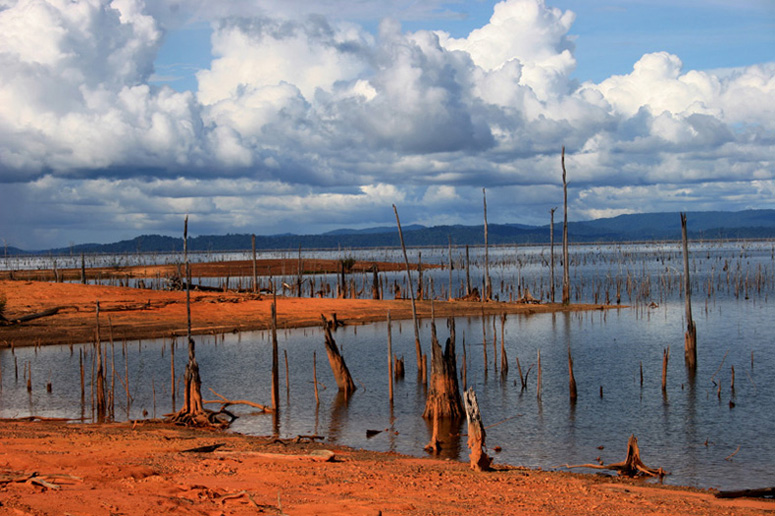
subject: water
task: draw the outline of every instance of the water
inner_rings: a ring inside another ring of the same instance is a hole
[[[550,469],[564,465],[624,460],[628,435],[637,435],[645,464],[670,471],[665,483],[732,489],[774,485],[775,417],[769,409],[775,399],[772,311],[768,301],[772,278],[770,246],[710,246],[693,254],[694,317],[698,330],[698,370],[693,382],[683,365],[684,310],[679,288],[680,255],[674,247],[590,248],[575,255],[574,292],[585,301],[594,295],[594,286],[630,277],[638,284],[621,301],[634,307],[579,313],[508,316],[504,331],[510,371],[504,379],[499,371],[501,318],[484,320],[489,370],[484,371],[481,318],[461,318],[456,321],[458,361],[465,345],[469,382],[477,392],[487,432],[488,447],[501,446],[502,452],[493,454],[496,462]],[[253,413],[246,405],[232,408],[240,415],[232,429],[247,434],[292,436],[317,433],[334,442],[369,449],[421,455],[430,438],[431,426],[420,417],[425,404],[425,388],[416,381],[412,321],[393,322],[393,350],[406,359],[406,380],[396,383],[392,410],[387,395],[386,323],[343,328],[334,333],[359,388],[347,403],[338,395],[325,353],[322,333],[315,328],[280,332],[280,417]],[[2,389],[0,396],[0,417],[29,415],[90,418],[91,346],[2,349],[1,353]],[[215,399],[209,388],[227,397],[269,404],[271,348],[267,331],[196,338],[205,399]],[[107,348],[107,362],[115,361],[117,419],[159,416],[173,410],[170,388],[170,340],[119,343]],[[538,286],[545,267],[540,257],[515,267],[513,261],[494,266],[495,272]],[[568,398],[567,348],[571,348],[580,397],[574,406]],[[466,460],[465,435],[443,443],[442,456]],[[176,345],[177,409],[181,404],[182,377],[187,357],[182,341]],[[734,279],[754,276],[757,270],[769,271],[759,288],[749,285],[748,294]],[[86,351],[86,401],[80,404],[79,352]],[[661,389],[662,352],[670,345],[666,394]],[[317,369],[321,401],[316,407],[312,377],[313,352],[317,352]],[[542,398],[536,396],[536,356],[540,348],[542,365]],[[516,365],[518,356],[525,372],[530,367],[527,391],[521,391]],[[27,393],[24,371],[29,362],[32,371],[33,393]],[[424,323],[421,338],[425,352],[429,352],[429,323]],[[283,354],[288,353],[290,388],[286,393]],[[127,372],[132,401],[128,411],[123,380]],[[438,332],[442,342],[448,335],[445,320],[438,320]],[[366,438],[366,429],[386,430],[371,438]],[[429,250],[427,256],[445,257],[444,250]],[[450,271],[436,271],[437,286]],[[493,328],[497,331],[497,356],[493,348]],[[731,390],[732,366],[735,370],[735,389]],[[52,394],[45,390],[46,381],[52,381]],[[641,293],[650,282],[649,296]],[[645,377],[640,384],[640,363]]]

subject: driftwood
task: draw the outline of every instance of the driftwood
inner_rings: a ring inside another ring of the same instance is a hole
[[[482,421],[477,399],[473,387],[470,387],[464,394],[465,407],[468,425],[468,435],[467,444],[470,450],[470,468],[480,471],[488,471],[493,460],[485,453],[485,439],[486,433]]]
[[[20,324],[37,319],[55,315],[61,310],[68,307],[55,307],[44,311],[17,317],[6,318],[0,315],[0,326],[8,326]]]
[[[727,491],[720,491],[714,495],[718,498],[739,498],[743,497],[756,498],[766,498],[770,499],[775,498],[775,487],[770,487],[768,488],[750,489]]]
[[[335,452],[330,450],[322,449],[320,450],[314,450],[307,454],[290,454],[274,453],[251,451],[216,451],[215,455],[234,456],[240,457],[248,456],[272,459],[287,460],[298,460],[316,462],[332,462],[336,461]]]
[[[323,314],[321,316],[325,333],[325,345],[327,354],[332,371],[340,391],[347,397],[357,389],[355,384],[344,360],[332,335],[331,326]]]
[[[642,475],[661,478],[670,473],[660,468],[650,468],[641,461],[637,438],[632,434],[628,440],[627,455],[624,461],[613,463],[608,465],[594,464],[570,465],[565,465],[566,468],[580,468],[605,469],[615,471],[621,476],[637,477]]]
[[[0,485],[12,483],[24,483],[33,484],[53,490],[60,490],[60,485],[53,483],[55,481],[61,483],[64,481],[82,481],[81,477],[63,474],[41,474],[37,472],[27,473],[12,472],[0,472]]]

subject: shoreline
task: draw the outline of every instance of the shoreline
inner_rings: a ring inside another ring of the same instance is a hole
[[[186,334],[185,292],[141,289],[126,287],[45,282],[0,280],[0,290],[7,299],[5,317],[9,320],[49,310],[57,310],[56,314],[20,324],[0,325],[0,348],[60,344],[80,344],[94,341],[97,324],[96,303],[100,302],[101,340],[135,340],[178,337]],[[277,296],[278,329],[321,326],[321,313],[330,319],[335,313],[338,320],[350,326],[385,321],[389,310],[392,320],[410,320],[412,316],[410,300],[382,300],[293,297]],[[191,291],[192,331],[194,335],[231,333],[271,328],[271,296],[240,292]],[[617,309],[625,306],[584,304],[520,304],[511,302],[447,301],[422,300],[416,302],[418,318],[428,319],[433,309],[437,318],[508,314],[528,314]]]
[[[712,514],[771,515],[775,502],[764,500],[716,498],[712,490],[653,484],[637,480],[592,474],[531,469],[495,463],[493,472],[474,472],[466,463],[434,458],[417,458],[389,452],[372,452],[326,443],[248,436],[237,433],[185,428],[152,422],[71,425],[63,422],[22,422],[1,420],[0,429],[4,436],[0,472],[1,514],[144,515],[175,511],[180,514],[246,515],[255,513],[301,515],[489,514],[578,515],[626,514],[695,516]],[[218,448],[208,452],[184,451],[209,446]]]

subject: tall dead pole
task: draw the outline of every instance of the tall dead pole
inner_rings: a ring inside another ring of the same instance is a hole
[[[276,292],[276,288],[273,287],[273,298],[271,308],[271,328],[272,350],[271,394],[272,408],[275,414],[278,414],[279,404],[279,362],[278,351],[277,328]]]
[[[681,221],[683,253],[684,275],[685,303],[685,313],[687,328],[685,335],[685,360],[687,368],[692,372],[696,371],[696,327],[692,317],[691,302],[691,287],[689,266],[687,224],[686,213],[680,213]]]
[[[486,191],[484,187],[483,190],[484,224],[485,261],[485,287],[484,300],[488,300],[492,299],[492,290],[489,269],[488,242],[488,231],[487,212]]]
[[[256,247],[256,238],[255,234],[251,234],[252,248],[252,255],[253,261],[252,259],[253,273],[253,281],[252,290],[254,294],[258,291],[257,280],[257,270]]]
[[[406,270],[408,281],[408,289],[410,293],[415,338],[416,354],[418,374],[422,374],[423,372],[423,362],[421,346],[419,336],[419,327],[418,323],[414,290],[408,258],[397,209],[395,204],[392,204],[397,223],[401,245],[404,257]],[[427,375],[423,374],[423,380],[425,384]]]
[[[190,296],[191,274],[189,261],[187,240],[188,232],[188,215],[186,215],[184,222],[183,247],[186,284],[186,305],[187,325],[188,361],[184,375],[185,390],[184,395],[184,406],[175,418],[179,421],[190,424],[197,424],[201,422],[203,417],[206,422],[206,414],[203,405],[203,401],[201,393],[201,381],[198,364],[195,355],[195,343],[191,333],[191,317]]]
[[[550,210],[550,292],[551,302],[554,303],[555,301],[555,278],[554,271],[555,267],[554,246],[554,232],[553,228],[554,224],[554,213],[557,208],[555,207]]]
[[[567,186],[565,162],[565,146],[562,146],[562,154],[561,158],[564,201],[563,237],[563,281],[562,304],[567,306],[570,302],[570,291],[569,268],[568,243],[568,228],[567,213],[568,209],[567,194]]]

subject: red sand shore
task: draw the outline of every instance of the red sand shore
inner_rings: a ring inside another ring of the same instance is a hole
[[[567,515],[771,515],[775,504],[766,501],[717,499],[710,492],[646,484],[636,481],[592,475],[539,471],[503,466],[485,474],[472,471],[466,463],[347,449],[320,444],[279,443],[273,439],[175,427],[150,423],[98,425],[69,424],[58,422],[0,422],[4,443],[0,449],[0,515],[117,515],[136,516],[161,514],[226,515],[284,514],[293,515]],[[310,452],[323,449],[334,451],[333,461],[322,462]],[[183,452],[190,449],[218,444],[224,445],[210,453]]]
[[[716,499],[710,491],[666,487],[604,476],[538,471],[498,465],[495,472],[476,473],[463,463],[329,447],[328,443],[302,444],[214,431],[194,430],[148,422],[103,425],[56,422],[0,421],[0,515],[143,515],[168,513],[206,515],[276,514],[302,515],[481,514],[585,515],[624,514],[662,515],[773,514],[775,503],[769,501]],[[58,314],[11,326],[0,326],[0,346],[86,342],[94,338],[96,300],[100,301],[103,338],[109,326],[115,339],[160,337],[183,334],[185,326],[185,293],[27,281],[0,281],[0,291],[7,297],[6,319],[59,307]],[[278,313],[280,327],[318,325],[321,313],[354,324],[384,319],[389,309],[394,319],[412,317],[409,301],[278,298]],[[213,333],[265,328],[269,325],[271,300],[247,294],[227,293],[193,293],[192,311],[195,333]],[[482,313],[526,313],[603,308],[594,306],[524,305],[496,303],[435,302],[436,315],[478,315]],[[324,448],[334,450],[336,461],[316,462],[309,453]],[[182,453],[185,449],[223,443],[223,447],[212,453]],[[421,316],[430,316],[430,302],[418,303]]]

